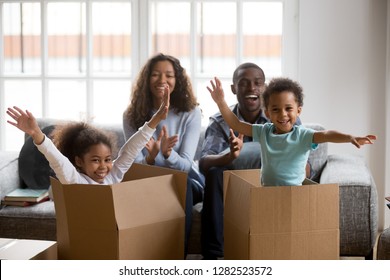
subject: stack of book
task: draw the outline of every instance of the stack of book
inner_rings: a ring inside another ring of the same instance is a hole
[[[23,207],[32,205],[46,201],[50,199],[48,189],[16,189],[5,196],[1,203],[3,205],[17,206],[21,206]]]

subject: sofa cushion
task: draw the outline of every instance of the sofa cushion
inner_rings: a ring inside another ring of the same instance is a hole
[[[309,155],[309,160],[311,167],[311,174],[310,179],[314,180],[315,182],[319,182],[321,175],[323,169],[326,163],[328,154],[328,143],[322,143],[318,145],[317,149],[311,151]],[[313,129],[317,131],[322,131],[326,129],[322,126],[322,125],[314,123],[304,123],[303,125],[308,128],[309,128]]]
[[[54,173],[50,167],[48,162],[44,156],[36,147],[31,137],[28,137],[25,142],[20,152],[19,157],[19,174],[23,185],[28,188],[34,189],[38,189],[49,188],[50,184],[49,176],[54,176]],[[55,126],[51,125],[42,129],[43,133],[49,137]]]
[[[4,151],[0,151],[0,199],[2,200],[6,194],[20,187],[20,180],[18,172],[18,152],[12,151],[13,152]]]
[[[48,201],[27,207],[5,206],[0,209],[0,233],[2,238],[26,239],[49,240],[56,240],[56,219],[54,203],[53,201]]]
[[[381,233],[378,240],[377,255],[377,259],[380,260],[390,260],[390,228],[387,228]]]

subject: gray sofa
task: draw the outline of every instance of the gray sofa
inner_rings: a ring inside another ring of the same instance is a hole
[[[378,212],[376,186],[370,171],[360,157],[348,155],[328,155],[327,144],[321,144],[318,149],[309,154],[315,176],[314,180],[323,183],[338,183],[340,187],[340,256],[358,256],[372,259],[377,233],[377,220]],[[54,204],[51,200],[34,206],[24,207],[0,206],[0,238],[18,238],[46,240],[56,240],[56,222]],[[0,194],[1,200],[11,190],[22,187],[19,175],[18,152],[0,152]],[[200,254],[200,212],[203,204],[199,203],[194,207],[193,224],[189,244],[189,254]],[[122,146],[124,140],[121,126],[103,126],[103,128],[112,131],[117,135],[118,147]],[[58,122],[50,119],[39,119],[39,124],[42,128]],[[321,125],[311,124],[304,124],[318,130],[324,129]],[[199,142],[196,158],[199,158],[203,132]]]
[[[387,228],[381,233],[378,239],[378,242],[376,259],[381,260],[390,260],[390,228]]]

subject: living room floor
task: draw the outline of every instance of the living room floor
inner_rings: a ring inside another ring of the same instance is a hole
[[[188,254],[186,260],[202,260],[203,258],[201,254]],[[365,260],[365,258],[363,257],[340,257],[340,260]],[[376,260],[377,250],[378,239],[380,234],[379,232],[378,234],[375,246],[374,245],[373,259]],[[223,260],[222,258],[221,260]]]

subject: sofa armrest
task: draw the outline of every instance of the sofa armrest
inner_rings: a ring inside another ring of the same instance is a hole
[[[19,152],[10,152],[0,151],[0,199],[3,199],[5,195],[15,189],[20,187],[20,179],[18,169],[18,158]]]
[[[372,250],[375,244],[377,233],[378,202],[377,189],[371,173],[362,157],[351,155],[329,155],[325,166],[321,174],[320,183],[335,183],[339,184],[340,198],[340,254],[345,255],[356,256],[358,252],[365,252],[365,256],[372,254]]]
[[[364,161],[361,157],[353,155],[344,154],[342,155],[329,155],[327,158],[326,165],[325,165],[321,174],[320,183],[337,183],[341,186],[348,185],[371,185],[371,174],[366,165]]]

